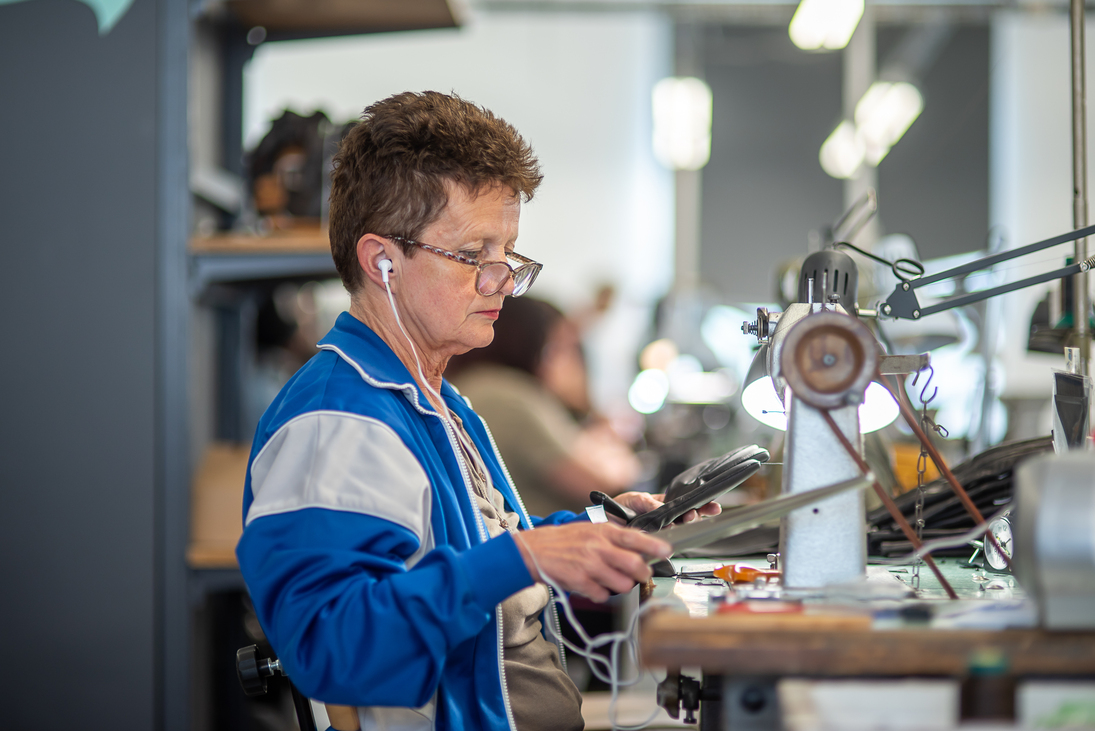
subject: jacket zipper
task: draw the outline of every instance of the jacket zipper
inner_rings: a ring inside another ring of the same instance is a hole
[[[482,541],[486,542],[489,538],[481,512],[475,500],[468,467],[457,442],[457,438],[450,425],[441,415],[434,412],[430,412],[439,418],[444,428],[452,449],[460,467],[467,495],[471,504],[479,535]],[[503,616],[500,603],[495,609],[497,634],[497,661],[502,695],[508,723],[511,731],[516,731],[516,725],[513,716],[504,665],[504,657]]]
[[[441,421],[452,450],[460,468],[465,487],[476,521],[477,530],[482,542],[486,542],[489,538],[481,513],[475,500],[468,467],[461,453],[456,435],[444,417],[432,409],[426,409],[420,403],[418,396],[418,388],[412,384],[382,383],[366,374],[364,369],[335,346],[319,346],[323,349],[331,349],[357,369],[363,379],[375,387],[402,391],[406,397],[409,393],[414,408],[424,415],[434,415]],[[500,682],[507,719],[511,731],[516,731],[516,725],[513,717],[504,666],[503,629],[503,618],[500,603],[496,608],[497,646],[497,657]],[[512,481],[498,453],[497,448],[488,430],[488,434],[495,454],[512,489]],[[531,521],[518,495],[517,500],[526,521],[531,525]],[[554,621],[558,624],[557,615]]]
[[[567,661],[562,639],[561,623],[555,601],[555,591],[548,585],[549,600],[546,612],[551,623],[550,629],[553,635],[553,641],[556,645],[563,672],[568,674]],[[496,445],[491,431],[483,418],[479,417],[497,460],[509,485],[526,523],[531,528],[531,518],[527,511]]]

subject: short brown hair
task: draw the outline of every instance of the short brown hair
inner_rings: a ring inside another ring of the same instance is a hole
[[[460,184],[473,194],[494,185],[504,185],[526,201],[530,199],[543,178],[531,147],[512,125],[485,109],[455,96],[430,91],[400,93],[366,107],[361,120],[347,133],[334,160],[330,198],[329,233],[334,262],[346,288],[353,294],[362,282],[356,254],[356,242],[366,233],[414,238],[440,216],[448,201],[446,182]],[[410,257],[417,248],[403,243],[404,251]]]

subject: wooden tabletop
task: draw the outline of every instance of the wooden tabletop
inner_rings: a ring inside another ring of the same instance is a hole
[[[982,630],[920,628],[873,630],[869,618],[799,614],[774,618],[739,615],[689,616],[685,611],[656,611],[644,619],[641,631],[642,662],[648,667],[701,667],[710,674],[749,676],[761,675],[823,677],[876,676],[964,676],[968,671],[972,656],[981,651],[1002,653],[1009,673],[1020,676],[1095,676],[1095,632],[1050,632],[1039,629]]]

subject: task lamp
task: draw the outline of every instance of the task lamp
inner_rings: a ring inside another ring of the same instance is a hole
[[[787,384],[772,378],[779,347],[772,348],[772,337],[779,328],[780,319],[789,314],[797,319],[809,312],[792,305],[786,313],[770,313],[763,308],[758,309],[757,323],[744,323],[743,332],[757,335],[761,344],[748,373],[742,395],[742,406],[751,416],[767,426],[783,431],[787,430],[787,420],[783,393]],[[831,306],[847,314],[856,313],[858,309],[855,304],[858,287],[858,269],[849,255],[830,249],[811,254],[803,264],[799,287],[799,302],[818,307]],[[879,384],[872,382],[867,385],[863,403],[858,405],[859,433],[869,433],[885,427],[897,419],[900,410],[889,391]],[[816,285],[820,287],[818,301],[814,302],[813,290]]]
[[[782,494],[796,494],[859,476],[863,449],[860,434],[865,430],[859,407],[865,405],[869,386],[879,372],[906,373],[927,366],[927,356],[883,356],[874,335],[857,319],[858,271],[851,257],[832,248],[809,255],[803,265],[799,281],[798,301],[789,305],[783,313],[770,313],[760,307],[757,322],[743,324],[743,333],[756,335],[763,345],[758,358],[774,387],[775,402],[765,409],[761,401],[761,415],[773,420],[783,406],[786,433]],[[860,580],[865,573],[866,557],[864,495],[859,491],[829,498],[811,509],[792,512],[782,520],[779,549],[784,563],[784,586],[790,589],[813,589]],[[758,389],[762,378],[748,386],[742,404],[750,410],[749,388]],[[891,422],[900,409],[887,392],[893,414]]]

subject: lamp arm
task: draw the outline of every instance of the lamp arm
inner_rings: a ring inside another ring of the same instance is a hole
[[[935,274],[899,283],[880,309],[884,316],[896,318],[914,319],[968,304],[1044,282],[1069,276],[1095,268],[1095,257],[1046,273],[985,290],[953,298],[929,307],[921,308],[915,294],[917,288],[987,268],[998,263],[1064,243],[1095,234],[1095,226],[1089,226],[1023,247],[993,255]]]

